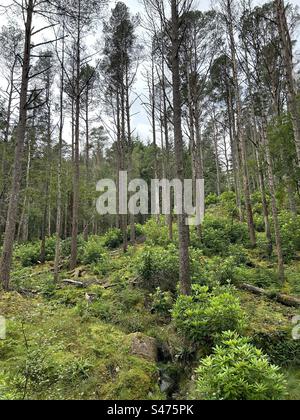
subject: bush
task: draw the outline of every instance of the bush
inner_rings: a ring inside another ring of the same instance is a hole
[[[263,288],[268,288],[280,285],[279,284],[279,280],[277,272],[271,269],[258,268],[254,269],[250,269],[243,267],[238,267],[235,272],[236,279],[238,279],[240,283],[246,283],[251,284],[255,286]]]
[[[220,198],[222,207],[224,208],[228,215],[232,218],[238,217],[239,213],[238,209],[236,205],[236,195],[235,193],[231,191],[227,191],[222,194]]]
[[[259,350],[250,344],[247,339],[241,338],[236,334],[231,332],[227,332],[222,335],[221,345],[216,347],[213,355],[202,360],[201,364],[197,371],[198,378],[197,383],[197,397],[207,400],[279,400],[284,399],[286,390],[286,382],[278,367],[269,364],[268,358]]]
[[[157,288],[156,292],[153,294],[151,294],[152,304],[152,311],[158,313],[162,315],[169,315],[173,305],[173,297],[172,293],[168,292],[164,292],[159,288]]]
[[[29,244],[20,245],[15,248],[15,258],[20,262],[23,267],[30,267],[35,265],[39,263],[40,257],[40,244],[38,243],[27,243]]]
[[[215,218],[211,216],[205,217],[202,227],[202,236],[204,251],[206,255],[210,256],[218,254],[221,255],[227,255],[230,244],[238,244],[247,246],[249,243],[249,236],[247,226],[246,224],[237,222],[228,222],[228,219]]]
[[[146,247],[145,249],[139,258],[138,265],[138,272],[143,281],[143,286],[147,289],[154,290],[159,287],[164,291],[175,291],[179,278],[179,258],[178,251],[174,245],[169,245],[166,249],[161,247]]]
[[[103,247],[101,242],[95,238],[91,238],[86,244],[84,249],[83,258],[82,260],[84,264],[90,264],[102,262],[105,260],[107,255]]]
[[[123,242],[123,235],[121,230],[116,228],[112,229],[111,229],[103,236],[104,245],[110,249],[115,249],[119,247]]]
[[[208,262],[207,268],[208,272],[207,277],[210,281],[211,284],[215,284],[226,285],[230,283],[235,284],[236,261],[234,257],[230,257],[226,259],[223,259],[219,257],[215,257]]]
[[[71,238],[68,238],[63,241],[62,242],[61,249],[62,257],[67,258],[71,255]],[[79,235],[77,239],[77,243],[79,260],[80,260],[80,256],[83,255],[83,251],[86,243],[82,235]]]
[[[206,197],[205,202],[205,204],[207,207],[218,204],[220,201],[220,197],[217,196],[217,194],[211,193]]]
[[[283,367],[296,366],[300,366],[300,341],[294,340],[292,338],[291,331],[277,331],[273,333],[258,333],[254,335],[253,340],[254,344],[259,348],[265,353],[267,354],[272,363],[276,364]]]
[[[169,238],[169,227],[167,226],[165,217],[161,216],[159,224],[154,218],[149,219],[144,226],[143,230],[147,240],[147,243],[154,246],[159,246],[166,247],[172,242]],[[176,227],[175,232],[174,238],[176,239]]]
[[[221,290],[220,293],[209,292],[208,288],[195,285],[193,285],[193,296],[179,296],[173,309],[172,313],[173,319],[178,330],[187,338],[194,343],[205,344],[211,344],[218,334],[228,330],[234,330],[239,332],[243,329],[244,323],[244,314],[240,306],[239,299],[232,295],[230,291]]]
[[[282,244],[285,261],[287,263],[296,257],[298,251],[300,251],[300,216],[295,216],[291,213],[287,211],[280,213],[279,218],[282,240]]]

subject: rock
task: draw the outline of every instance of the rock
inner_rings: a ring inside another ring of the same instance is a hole
[[[132,355],[138,356],[152,362],[156,362],[158,358],[158,349],[157,344],[155,339],[144,335],[141,333],[134,333],[129,336],[131,340],[131,351]]]

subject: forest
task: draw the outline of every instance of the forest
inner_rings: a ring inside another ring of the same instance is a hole
[[[1,0],[0,18],[0,400],[196,401],[251,400],[300,400],[300,89],[299,0],[258,1],[254,0],[131,0],[126,2],[103,0]],[[187,195],[179,196],[177,187],[188,179],[193,187],[191,199],[196,214],[206,207],[201,221],[182,210]],[[155,180],[164,180],[145,206],[135,179],[150,187]],[[114,211],[109,211],[109,185],[115,185]],[[121,197],[126,188],[136,212]],[[203,179],[205,204],[196,192]],[[125,188],[119,181],[126,172]],[[100,202],[105,203],[107,211],[100,211]]]

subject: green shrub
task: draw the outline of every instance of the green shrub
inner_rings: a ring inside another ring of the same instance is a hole
[[[246,224],[237,222],[231,222],[226,219],[216,218],[211,216],[207,216],[204,221],[202,227],[202,238],[204,251],[206,255],[210,256],[218,254],[223,255],[228,255],[228,249],[231,244],[238,244],[247,246],[249,243],[249,238],[247,226]]]
[[[244,314],[240,305],[239,299],[232,295],[232,293],[223,289],[220,293],[209,292],[208,288],[195,285],[193,285],[193,296],[179,296],[173,308],[172,314],[175,325],[180,332],[187,338],[194,343],[211,344],[218,334],[228,330],[234,330],[239,332],[243,329],[244,323]]]
[[[110,249],[115,249],[119,247],[123,242],[123,235],[121,230],[116,228],[112,229],[110,229],[104,236],[103,238],[104,242],[104,246],[108,247]]]
[[[236,203],[236,195],[235,193],[231,191],[227,191],[222,194],[220,198],[221,204],[224,209],[231,218],[233,218],[238,217],[239,213]]]
[[[164,292],[159,288],[157,288],[156,292],[150,296],[152,300],[152,311],[158,313],[162,315],[169,315],[173,305],[173,297],[172,293],[168,292]]]
[[[282,244],[284,256],[285,260],[287,263],[296,257],[298,251],[300,251],[300,216],[295,216],[291,213],[286,211],[280,213],[279,218],[280,226],[281,230]]]
[[[293,340],[292,337],[291,332],[282,330],[272,333],[259,333],[254,335],[253,340],[254,344],[259,348],[265,353],[267,354],[272,363],[283,367],[296,366],[300,366],[300,340]]]
[[[236,261],[234,257],[230,257],[225,259],[219,257],[215,257],[208,262],[207,267],[208,272],[207,277],[210,281],[211,284],[215,284],[226,285],[230,283],[235,284]]]
[[[246,283],[251,284],[258,287],[265,288],[275,287],[279,285],[278,273],[271,269],[259,268],[251,269],[243,267],[238,267],[235,271],[235,276],[236,280],[240,283]]]
[[[245,246],[238,244],[234,244],[236,245],[230,245],[228,249],[228,255],[232,258],[233,258],[235,265],[239,266],[242,265],[251,265],[251,261],[249,257],[248,251],[243,247]]]
[[[207,207],[218,204],[220,201],[220,197],[217,196],[217,194],[211,193],[206,197],[205,202],[205,204]]]
[[[143,281],[143,286],[148,289],[153,290],[157,289],[158,286],[164,291],[175,291],[179,278],[179,258],[178,251],[174,245],[170,245],[166,248],[158,247],[146,247],[145,249],[139,258],[138,265],[138,272]]]
[[[14,254],[16,259],[20,262],[23,267],[28,267],[36,265],[39,262],[40,258],[40,244],[38,243],[27,243],[29,244],[20,245],[15,248],[15,252]]]
[[[265,231],[265,226],[264,217],[260,215],[255,214],[254,217],[254,222],[255,228],[257,232],[264,233]]]
[[[101,242],[95,238],[91,238],[86,244],[85,246],[82,260],[84,264],[90,264],[102,262],[104,261],[107,255],[103,247]]]
[[[216,347],[212,356],[203,359],[197,371],[198,378],[196,388],[196,394],[198,398],[209,400],[279,400],[284,399],[286,391],[286,382],[278,367],[269,364],[268,358],[258,349],[253,346],[245,338],[241,338],[236,334],[231,332],[227,332],[222,336],[221,345]]]
[[[143,227],[143,230],[149,245],[166,247],[172,242],[169,237],[169,228],[166,223],[166,218],[161,215],[159,224],[156,219],[152,218],[147,221]],[[177,228],[174,224],[174,238],[176,241],[177,233]]]
[[[66,238],[68,239],[63,240],[61,245],[61,249],[62,257],[67,258],[71,255],[71,238]],[[82,235],[78,235],[77,240],[78,254],[79,258],[79,262],[80,262],[80,258],[83,254],[83,251],[86,243]]]

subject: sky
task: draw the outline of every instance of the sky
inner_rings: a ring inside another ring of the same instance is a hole
[[[142,140],[146,141],[152,137],[152,133],[151,126],[148,120],[146,112],[141,103],[141,100],[136,100],[133,106],[132,113],[132,125],[135,129],[135,135],[139,135]],[[146,63],[142,63],[140,68],[134,88],[134,92],[131,99],[134,100],[136,96],[141,96],[147,93],[147,87],[142,74],[145,69]],[[142,0],[126,0],[125,2],[133,15],[139,13],[143,16],[144,8]],[[207,0],[195,0],[194,5],[199,10],[206,10],[212,6],[216,5],[217,1]],[[137,32],[141,42],[143,40],[144,36],[142,27]],[[118,0],[110,0],[110,10],[114,7]],[[0,15],[0,27],[6,23],[6,19]],[[11,4],[11,0],[0,0],[2,5],[6,5]],[[300,0],[290,0],[291,4],[300,6]],[[263,3],[263,0],[254,0],[254,3],[259,4]],[[109,9],[106,14],[109,16]],[[1,83],[1,75],[0,77],[0,85]],[[67,132],[65,136],[68,136]]]

